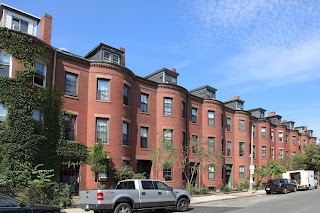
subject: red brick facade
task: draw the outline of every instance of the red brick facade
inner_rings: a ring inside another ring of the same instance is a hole
[[[316,139],[305,130],[290,129],[283,124],[272,124],[270,117],[253,117],[250,111],[233,109],[226,106],[223,102],[212,99],[204,99],[191,94],[184,88],[175,84],[158,83],[148,79],[140,77],[124,66],[124,49],[112,49],[121,53],[120,59],[123,63],[122,65],[102,60],[92,60],[50,47],[48,51],[49,61],[47,65],[46,84],[47,88],[54,84],[64,92],[66,81],[66,73],[77,74],[77,96],[64,96],[64,108],[77,117],[76,130],[76,140],[88,146],[93,146],[96,140],[96,118],[108,118],[108,141],[103,148],[109,152],[109,163],[119,170],[123,165],[123,161],[129,161],[134,171],[138,172],[138,161],[151,161],[151,147],[160,145],[163,130],[172,129],[173,145],[181,154],[182,150],[182,132],[186,132],[186,141],[190,142],[193,134],[197,136],[199,140],[207,141],[209,137],[215,137],[215,150],[224,150],[225,162],[217,160],[214,178],[209,180],[207,168],[202,170],[197,183],[204,187],[214,187],[219,188],[223,185],[228,184],[235,187],[244,182],[249,177],[251,128],[254,125],[254,135],[253,139],[255,155],[254,164],[258,167],[272,159],[272,147],[274,151],[274,159],[280,159],[280,149],[284,157],[287,153],[290,158],[295,153],[303,151],[303,146],[312,143],[316,143]],[[82,164],[80,172],[80,189],[91,189],[96,187],[95,176],[90,170],[88,165]],[[177,158],[172,169],[172,179],[169,184],[176,187],[185,187],[185,182],[182,177],[181,164]],[[97,79],[109,79],[109,101],[104,101],[97,100]],[[148,127],[148,148],[140,148],[140,127]],[[122,145],[123,129],[123,122],[129,123],[130,145]],[[164,98],[172,98],[172,115],[164,115]],[[148,112],[141,112],[141,93],[148,94]],[[129,85],[129,106],[123,104],[124,84]],[[150,178],[163,179],[162,170],[157,176],[153,165],[150,172]],[[47,32],[50,24],[45,25],[44,41],[50,43],[51,32]],[[214,125],[208,125],[208,111],[214,111]],[[21,65],[13,59],[12,71],[21,70]],[[197,123],[192,123],[192,108],[197,109]],[[186,118],[182,114],[182,102],[186,102]],[[228,142],[232,142],[230,156],[227,156]],[[244,153],[240,156],[240,145],[244,142]],[[230,130],[227,130],[227,118],[231,120]],[[240,128],[238,120],[244,120],[244,126]],[[240,178],[240,167],[244,169],[244,176]],[[261,127],[265,127],[265,137],[262,137]],[[194,162],[195,156],[190,152],[190,161]],[[279,131],[283,133],[282,143],[279,140]],[[296,144],[292,142],[292,136],[296,136]],[[274,134],[272,141],[271,136],[272,129]],[[264,146],[265,158],[262,154]],[[286,135],[288,135],[288,140],[286,143]],[[38,39],[34,38],[38,42],[42,42]],[[204,166],[207,162],[201,162]]]

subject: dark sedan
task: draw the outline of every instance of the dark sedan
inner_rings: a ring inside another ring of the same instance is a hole
[[[284,178],[277,178],[279,179],[269,180],[265,186],[265,190],[267,194],[271,194],[275,192],[278,193],[282,193],[286,194],[288,192],[296,192],[297,189],[295,184],[288,179]]]
[[[65,213],[67,212],[63,209],[58,207],[42,205],[34,205],[26,204],[18,200],[2,195],[0,195],[0,212],[3,213],[15,213],[13,212],[20,213],[20,212],[27,213]]]

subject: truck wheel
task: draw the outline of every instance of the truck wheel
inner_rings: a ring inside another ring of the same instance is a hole
[[[114,213],[132,213],[132,209],[130,205],[126,203],[121,203],[117,205],[114,211]]]
[[[189,204],[188,199],[184,198],[180,198],[182,199],[179,199],[177,203],[177,207],[176,207],[178,211],[184,211],[188,210],[188,208]]]

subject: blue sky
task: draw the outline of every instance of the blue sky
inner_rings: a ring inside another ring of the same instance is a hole
[[[141,0],[137,1],[123,0],[112,1],[108,0],[85,1],[79,0],[62,1],[38,0],[0,0],[3,3],[32,14],[41,18],[44,12],[53,16],[53,23],[52,46],[60,48],[67,48],[70,52],[83,56],[101,42],[117,48],[122,47],[126,49],[126,66],[139,76],[145,76],[163,67],[170,68],[174,67],[180,75],[177,83],[189,90],[205,85],[209,85],[217,89],[217,99],[224,102],[237,94],[245,101],[244,106],[247,110],[260,107],[267,110],[266,114],[274,111],[285,120],[296,121],[295,126],[306,126],[314,131],[314,136],[320,139],[320,5],[318,0],[293,0],[289,1],[279,0],[261,0],[257,1],[247,0],[175,0]]]

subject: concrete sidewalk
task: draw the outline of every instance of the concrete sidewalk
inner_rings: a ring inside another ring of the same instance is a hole
[[[246,197],[259,196],[266,195],[265,190],[260,190],[256,191],[253,191],[253,193],[245,192],[238,192],[226,194],[221,193],[217,194],[200,196],[192,196],[191,198],[190,205],[209,202],[216,201],[226,200],[235,199]],[[69,208],[71,209],[66,209],[67,213],[85,213],[85,211],[79,208]],[[89,211],[89,213],[93,213],[93,211]]]

